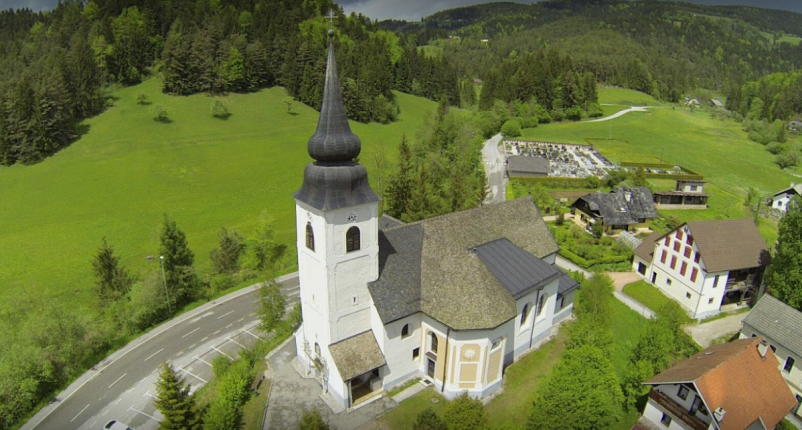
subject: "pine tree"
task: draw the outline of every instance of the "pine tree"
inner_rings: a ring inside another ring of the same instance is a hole
[[[184,232],[178,228],[176,222],[170,219],[168,215],[164,213],[164,221],[160,236],[160,257],[162,261],[167,288],[171,291],[170,297],[178,306],[192,298],[198,283],[192,267],[194,260],[194,253],[189,249]]]
[[[98,295],[103,303],[119,298],[127,294],[131,287],[132,281],[127,271],[124,267],[120,266],[118,257],[114,255],[114,249],[108,244],[107,239],[103,237],[100,247],[92,263],[95,277],[95,287]]]
[[[411,197],[412,191],[412,174],[413,164],[411,151],[406,139],[406,136],[402,134],[401,140],[399,144],[399,153],[398,170],[390,182],[387,191],[387,198],[388,202],[386,208],[387,213],[393,217],[400,218],[405,211]]]
[[[281,290],[280,284],[276,282],[273,276],[274,274],[270,273],[267,279],[260,288],[260,298],[261,306],[259,312],[260,319],[262,324],[262,329],[268,333],[276,328],[280,322],[284,319],[286,304],[286,299]]]
[[[448,430],[446,422],[441,419],[431,407],[428,407],[418,414],[414,423],[413,424],[413,430]]]
[[[245,252],[246,246],[242,237],[235,231],[230,231],[222,226],[219,238],[219,247],[213,250],[210,255],[214,269],[218,273],[225,273],[229,274],[235,272],[239,269],[239,258]]]
[[[153,403],[156,408],[164,416],[164,420],[160,423],[159,430],[197,430],[201,428],[196,409],[194,397],[189,395],[190,387],[185,382],[173,369],[171,365],[164,362],[156,386],[156,398]]]

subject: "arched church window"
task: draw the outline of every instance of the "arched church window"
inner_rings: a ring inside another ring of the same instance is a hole
[[[311,222],[308,222],[306,228],[306,247],[311,250],[314,251],[315,249],[314,232],[312,227]]]
[[[433,332],[431,332],[430,335],[430,349],[433,353],[437,354],[438,346],[438,339],[437,335]]]
[[[350,252],[355,251],[360,249],[361,242],[360,237],[360,232],[359,228],[354,226],[348,229],[346,233],[346,252]]]
[[[526,322],[529,309],[529,303],[526,303],[521,313],[520,323],[522,326]]]
[[[401,333],[402,338],[408,337],[409,335],[409,324],[405,324],[402,328]]]
[[[321,355],[321,350],[319,345],[316,341],[315,343],[314,346],[314,351],[316,355],[316,356],[320,357]]]

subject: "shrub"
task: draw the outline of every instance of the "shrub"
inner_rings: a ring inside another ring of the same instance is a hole
[[[535,128],[538,126],[539,122],[538,118],[535,116],[526,116],[528,117],[519,118],[521,125],[522,129],[531,128]]]
[[[790,150],[785,154],[781,154],[776,156],[775,161],[781,169],[798,165],[800,161],[800,155],[798,151],[794,150]]]
[[[151,109],[151,113],[154,121],[161,122],[168,122],[169,118],[166,110],[163,106],[156,104]]]
[[[137,96],[137,104],[142,105],[148,104],[147,103],[147,95],[143,93],[139,93]]]
[[[212,116],[216,118],[222,119],[226,119],[231,115],[226,105],[223,101],[219,100],[215,100],[212,104],[211,109]]]
[[[521,124],[518,119],[512,119],[507,121],[502,125],[501,129],[501,133],[506,137],[519,137],[521,134]]]
[[[598,103],[592,103],[587,107],[587,112],[589,117],[594,118],[603,116],[603,111],[601,107]]]
[[[565,111],[565,116],[570,120],[577,121],[581,120],[582,116],[582,111],[581,107],[577,106],[575,106],[570,108]]]

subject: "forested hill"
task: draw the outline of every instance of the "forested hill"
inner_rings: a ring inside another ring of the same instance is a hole
[[[676,101],[688,91],[700,87],[719,91],[734,97],[744,84],[772,73],[794,71],[802,65],[802,47],[799,36],[802,14],[750,7],[709,6],[663,1],[581,0],[577,1],[546,1],[533,4],[491,3],[443,11],[423,19],[421,23],[383,22],[380,27],[394,29],[422,40],[438,40],[445,57],[453,61],[470,76],[484,78],[502,62],[528,52],[553,49],[570,56],[577,72],[592,72],[600,82],[644,91],[665,100]]]
[[[199,93],[249,92],[277,85],[285,87],[292,97],[317,109],[320,105],[324,80],[327,31],[331,24],[336,28],[336,48],[345,105],[349,118],[359,121],[392,121],[398,113],[392,90],[399,89],[436,100],[444,98],[454,105],[458,102],[457,71],[446,60],[425,57],[403,38],[379,28],[371,19],[360,15],[345,16],[331,0],[280,1],[276,0],[62,0],[54,10],[36,13],[26,9],[0,11],[0,164],[35,163],[67,146],[80,132],[76,124],[113,104],[110,92],[114,87],[132,85],[152,76],[161,80],[164,92],[178,96]],[[324,18],[332,8],[337,17],[332,24]]]

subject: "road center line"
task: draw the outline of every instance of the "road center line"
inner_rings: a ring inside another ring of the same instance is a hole
[[[203,382],[203,383],[207,383],[209,381],[204,380],[204,379],[197,376],[192,373],[181,367],[178,369],[190,375]]]
[[[217,318],[218,320],[222,318],[235,312],[235,310],[231,310],[233,311],[230,311],[222,315]]]
[[[69,421],[72,422],[83,412],[91,405],[89,404],[87,404],[79,413],[74,416],[72,420]]]
[[[128,374],[126,373],[125,373],[122,375],[111,384],[108,387],[109,389],[118,382],[124,377]]]
[[[152,419],[160,423],[162,422],[162,421],[150,415],[136,409],[132,407],[129,407],[129,410],[133,411]]]
[[[145,359],[144,361],[148,361],[150,358],[154,357],[154,356],[164,350],[163,349],[163,348],[155,352],[146,358]]]
[[[199,327],[195,329],[188,333],[187,333],[181,337],[182,339],[199,330],[201,328]]]

